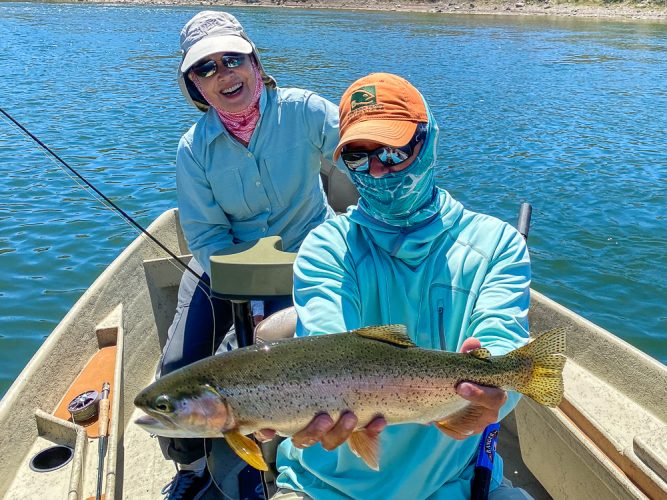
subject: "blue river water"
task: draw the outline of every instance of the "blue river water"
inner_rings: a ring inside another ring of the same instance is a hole
[[[515,223],[520,202],[533,204],[533,222],[529,241],[533,263],[533,287],[665,363],[667,360],[667,24],[616,22],[565,18],[486,16],[250,8],[229,10],[239,18],[260,49],[264,64],[282,86],[308,87],[335,102],[352,81],[370,71],[390,71],[408,78],[427,96],[441,127],[437,181],[468,207]],[[179,29],[199,8],[25,3],[0,3],[0,105],[145,226],[175,202],[174,158],[178,138],[199,116],[181,97],[176,82]],[[90,196],[4,118],[0,125],[0,396],[4,394],[26,363],[77,299],[137,233]]]

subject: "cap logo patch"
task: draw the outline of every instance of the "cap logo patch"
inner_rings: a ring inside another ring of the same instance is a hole
[[[361,87],[354,92],[351,96],[351,107],[350,111],[354,111],[360,108],[377,104],[376,91],[375,85],[370,85]]]

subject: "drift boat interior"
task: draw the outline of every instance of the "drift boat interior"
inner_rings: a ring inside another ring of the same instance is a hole
[[[182,271],[168,255],[142,235],[132,242],[87,290],[42,345],[0,402],[0,494],[4,499],[48,498],[94,499],[99,484],[105,498],[155,499],[176,472],[173,463],[165,459],[156,439],[132,423],[141,413],[132,403],[137,393],[152,381],[169,326],[173,318]],[[539,499],[667,498],[667,367],[599,327],[533,290],[530,313],[531,331],[539,332],[560,326],[569,327],[564,401],[554,410],[523,398],[513,413],[502,422],[498,450],[505,461],[505,476]],[[291,289],[291,255],[277,251],[276,238],[243,247],[245,252],[215,258],[211,289],[217,294],[238,298],[241,306],[246,297],[280,295]],[[147,230],[169,249],[186,260],[190,254],[179,224],[177,209],[164,212]],[[332,206],[339,210],[357,201],[342,173],[332,170],[321,173]],[[218,483],[227,488],[221,459],[209,464]],[[109,403],[108,433],[104,429],[104,407]],[[222,498],[213,486],[204,498]],[[105,448],[100,446],[100,434],[108,441]],[[105,381],[111,386],[107,396],[103,391]]]

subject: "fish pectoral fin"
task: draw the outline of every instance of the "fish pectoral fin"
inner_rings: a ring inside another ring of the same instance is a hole
[[[229,445],[237,455],[253,467],[259,470],[268,471],[268,466],[264,459],[260,448],[254,440],[236,431],[224,433],[224,437]]]
[[[405,325],[399,324],[392,324],[394,325],[372,326],[351,331],[351,333],[367,338],[387,343],[400,347],[417,347],[407,334]]]
[[[450,432],[460,433],[459,429],[468,429],[476,424],[484,411],[481,406],[469,404],[460,409],[443,419],[435,422],[436,426],[445,433]]]
[[[379,450],[378,436],[369,436],[363,429],[352,433],[348,440],[348,445],[353,453],[360,458],[372,469],[379,472],[378,448]]]

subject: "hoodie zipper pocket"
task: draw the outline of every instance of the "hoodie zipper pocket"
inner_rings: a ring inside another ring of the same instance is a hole
[[[437,309],[438,313],[438,330],[441,350],[446,350],[445,338],[444,321],[444,307],[443,300],[439,300]]]

